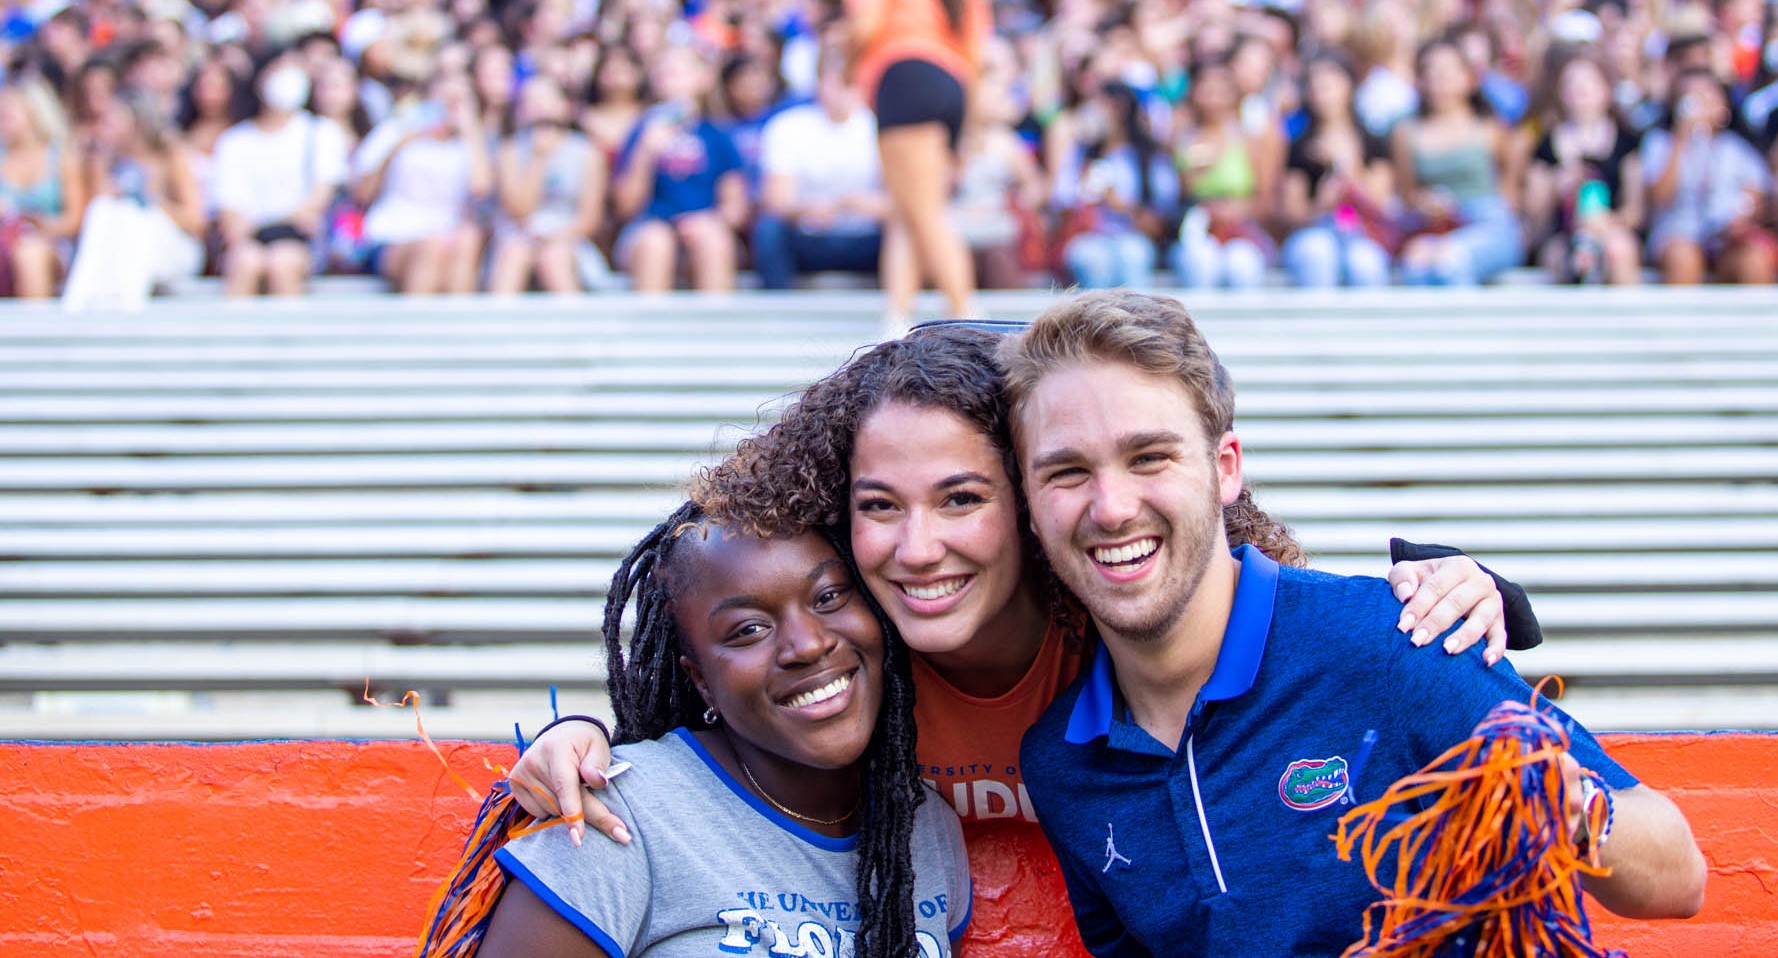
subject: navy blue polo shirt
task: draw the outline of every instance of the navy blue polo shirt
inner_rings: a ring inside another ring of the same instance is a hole
[[[1531,690],[1507,663],[1484,666],[1479,646],[1460,656],[1447,656],[1438,642],[1417,649],[1394,628],[1401,608],[1385,581],[1281,567],[1250,546],[1240,548],[1238,588],[1213,673],[1200,691],[1178,747],[1157,741],[1133,721],[1116,687],[1114,664],[1103,646],[1089,670],[1048,709],[1022,742],[1026,783],[1040,820],[1060,860],[1084,942],[1097,955],[1338,955],[1361,937],[1363,909],[1378,899],[1358,862],[1340,862],[1331,838],[1340,816],[1466,739],[1489,710],[1505,700],[1529,701]],[[1573,754],[1617,789],[1636,785],[1636,779],[1605,755],[1591,735],[1561,714],[1571,731]]]

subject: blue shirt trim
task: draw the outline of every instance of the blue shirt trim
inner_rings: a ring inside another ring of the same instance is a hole
[[[1235,593],[1213,672],[1199,693],[1199,701],[1216,701],[1239,697],[1251,689],[1262,660],[1273,617],[1279,574],[1279,564],[1248,543],[1232,551],[1240,566]],[[1063,738],[1070,744],[1083,745],[1110,734],[1114,713],[1116,693],[1113,663],[1105,643],[1100,643],[1072,712]]]
[[[807,828],[773,808],[732,777],[728,772],[704,747],[689,729],[680,726],[669,733],[678,737],[701,759],[720,782],[769,821],[794,837],[821,849],[837,852],[848,852],[855,849],[861,837],[857,833],[839,838],[824,835]]]
[[[970,893],[967,900],[963,917],[949,932],[949,939],[953,944],[963,937],[967,930],[973,916],[973,877],[970,882]]]
[[[495,851],[495,860],[508,874],[517,879],[559,916],[584,934],[596,945],[614,958],[624,958],[625,952],[595,921],[570,905],[552,890],[504,847]]]

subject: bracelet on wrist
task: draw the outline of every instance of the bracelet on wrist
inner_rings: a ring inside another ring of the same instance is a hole
[[[572,714],[558,717],[540,729],[533,741],[545,733],[558,726],[570,722],[585,722],[594,725],[605,738],[608,746],[612,743],[612,734],[605,722],[594,716],[579,714]]]

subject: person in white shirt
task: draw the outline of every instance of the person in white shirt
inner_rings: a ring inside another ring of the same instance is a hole
[[[880,262],[885,286],[892,284],[898,265],[912,285],[912,256],[885,257],[884,228],[889,206],[882,184],[874,118],[848,80],[843,58],[830,54],[820,64],[815,103],[784,110],[764,126],[761,151],[761,211],[753,231],[753,263],[766,289],[791,288],[798,274],[822,271],[878,273]]]
[[[260,102],[256,116],[230,128],[218,138],[212,166],[214,198],[223,245],[223,271],[226,293],[236,296],[256,295],[263,289],[274,295],[300,295],[312,265],[312,241],[322,224],[322,216],[347,176],[345,136],[336,124],[302,109],[310,93],[310,79],[295,56],[287,54],[269,60],[260,70],[253,85]]]
[[[533,281],[546,292],[570,293],[582,290],[579,261],[600,255],[590,239],[600,227],[606,204],[608,171],[603,154],[594,148],[587,137],[570,126],[571,103],[557,82],[547,76],[534,76],[526,81],[517,97],[521,128],[502,145],[496,168],[498,207],[494,225],[494,252],[489,281],[490,293],[518,293],[529,289]]]

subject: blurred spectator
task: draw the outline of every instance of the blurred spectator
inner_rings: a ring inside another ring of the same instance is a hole
[[[1484,24],[1471,21],[1463,24],[1454,31],[1452,36],[1473,74],[1477,77],[1478,90],[1493,115],[1508,126],[1517,125],[1525,116],[1529,108],[1530,95],[1525,86],[1500,70],[1500,53],[1495,37]]]
[[[1270,216],[1282,165],[1282,153],[1277,132],[1269,129],[1252,134],[1242,128],[1234,77],[1226,58],[1198,62],[1192,73],[1188,101],[1191,120],[1181,133],[1177,157],[1183,191],[1191,209],[1184,217],[1172,261],[1183,285],[1194,288],[1255,288],[1263,283],[1272,243],[1263,225]]]
[[[1637,232],[1643,216],[1644,190],[1634,134],[1613,116],[1609,80],[1602,63],[1586,55],[1574,55],[1554,74],[1554,122],[1536,146],[1526,174],[1525,214],[1540,264],[1563,281],[1605,281],[1617,284],[1637,283],[1640,279],[1641,251]]]
[[[158,115],[164,117],[175,117],[179,109],[185,66],[170,50],[149,39],[137,44],[126,52],[121,63],[121,84],[137,96],[149,99]]]
[[[77,251],[64,292],[64,306],[75,311],[96,307],[135,309],[142,307],[154,286],[197,275],[203,264],[203,203],[185,151],[153,98],[133,94],[111,104],[98,120],[80,162],[87,199]]]
[[[891,210],[876,268],[890,289],[887,314],[904,318],[924,278],[944,291],[946,312],[969,313],[974,286],[1065,280],[1071,260],[1086,283],[1151,282],[1160,252],[1192,284],[1259,284],[1280,240],[1284,270],[1296,284],[1479,283],[1530,263],[1557,280],[1634,281],[1640,257],[1676,280],[1765,278],[1778,254],[1768,182],[1778,133],[1778,7],[1769,0],[1549,0],[1362,0],[1358,3],[1227,0],[96,0],[14,5],[1,77],[40,80],[62,106],[67,136],[1,132],[0,186],[20,196],[70,195],[59,214],[0,215],[0,267],[29,295],[53,294],[85,206],[83,176],[55,185],[44,164],[121,130],[111,112],[121,98],[152,103],[154,117],[177,116],[186,163],[201,195],[212,269],[261,261],[250,287],[294,291],[308,272],[371,272],[372,252],[397,291],[453,290],[604,285],[602,251],[640,267],[634,286],[730,288],[749,257],[768,286],[818,264],[846,261],[866,272],[869,248],[835,261],[810,242],[865,237],[864,217],[838,231],[812,228],[823,212],[774,219],[760,183],[765,128],[777,112],[816,96],[824,51],[846,46],[861,106],[879,105],[875,168]],[[306,105],[350,157],[350,189],[307,180],[303,138],[258,109],[258,77],[281,62],[295,63],[311,85]],[[269,227],[306,207],[305,186],[325,205],[281,236],[278,268],[263,242],[223,249],[223,227],[239,232],[242,206],[286,205]],[[611,175],[602,191],[575,159],[580,139],[534,125],[519,90],[539,78],[560,91],[541,112],[563,109]],[[562,214],[567,193],[586,201],[592,244],[575,239],[574,271],[526,223]],[[1709,129],[1673,116],[1680,78],[1710,76],[1728,118]],[[778,137],[778,154],[804,162],[841,128],[813,107]],[[224,209],[217,156],[229,132],[247,119],[267,163],[231,161],[235,210]],[[544,180],[536,211],[514,218],[512,163]],[[453,86],[472,107],[474,147],[458,117],[430,124]],[[822,195],[819,162],[798,169],[795,197]],[[747,182],[733,199],[724,188],[731,160]],[[641,156],[643,117],[654,119],[653,156]],[[1676,126],[1695,134],[1693,146],[1674,150]],[[1152,147],[1163,172],[1131,157]]]
[[[228,295],[255,296],[263,289],[274,295],[300,294],[312,267],[311,245],[322,226],[322,217],[347,172],[344,134],[331,120],[321,119],[303,109],[310,96],[310,81],[297,57],[286,55],[266,62],[254,84],[259,103],[255,116],[229,129],[218,139],[213,162],[214,194],[223,249],[223,274]]]
[[[119,92],[120,80],[116,66],[109,60],[93,59],[83,65],[73,80],[73,88],[68,95],[74,138],[82,142],[92,136],[101,118],[107,115]]]
[[[1356,73],[1349,61],[1330,49],[1313,57],[1306,66],[1303,95],[1308,114],[1304,134],[1290,146],[1282,187],[1280,221],[1290,231],[1282,257],[1294,283],[1303,287],[1378,286],[1390,282],[1390,246],[1399,240],[1387,209],[1394,191],[1394,173],[1387,142],[1360,127],[1351,104]]]
[[[1511,135],[1492,118],[1468,63],[1453,40],[1437,39],[1422,47],[1418,58],[1420,109],[1417,117],[1400,122],[1393,136],[1394,164],[1408,212],[1409,237],[1401,252],[1403,281],[1415,285],[1471,285],[1488,280],[1521,262],[1524,242],[1507,190],[1517,161]]]
[[[36,37],[36,46],[43,56],[39,66],[46,80],[65,98],[71,98],[79,74],[88,63],[92,50],[90,20],[78,4],[70,4],[59,9],[42,24]]]
[[[354,152],[373,126],[368,112],[361,102],[358,74],[350,62],[340,58],[331,58],[321,62],[310,70],[312,88],[307,109],[316,116],[333,122],[342,134],[348,155]]]
[[[648,112],[632,132],[620,156],[614,189],[617,214],[628,222],[616,242],[617,265],[629,271],[637,291],[660,292],[672,289],[683,248],[697,290],[722,291],[734,289],[738,255],[737,233],[748,217],[747,187],[740,157],[730,139],[702,114],[700,104],[712,85],[710,71],[695,49],[681,46],[663,51],[650,80],[662,103]]]
[[[594,71],[588,106],[581,116],[581,127],[597,149],[604,153],[608,162],[615,164],[619,153],[644,110],[644,73],[635,53],[623,44],[607,45]]]
[[[1671,128],[1651,130],[1642,143],[1642,174],[1648,185],[1651,213],[1648,246],[1649,258],[1659,266],[1665,283],[1701,283],[1711,272],[1726,282],[1771,283],[1778,265],[1778,240],[1762,223],[1772,184],[1771,168],[1748,142],[1729,128],[1728,98],[1720,81],[1708,71],[1692,70],[1682,74],[1674,85]]]
[[[816,102],[782,111],[765,125],[761,146],[762,182],[761,207],[753,228],[753,262],[766,289],[788,289],[799,274],[821,271],[879,273],[888,203],[881,184],[874,119],[850,84],[842,57],[825,57],[819,69]],[[909,260],[898,265],[905,274],[913,266]],[[900,278],[897,283],[907,285],[912,278]]]
[[[69,147],[66,119],[53,94],[44,82],[29,76],[0,85],[0,254],[11,294],[23,298],[45,298],[53,295],[79,226],[85,195],[77,152]]]
[[[339,130],[347,157],[353,156],[373,125],[360,97],[362,88],[357,72],[350,62],[336,55],[320,59],[311,71],[312,87],[307,109],[317,117],[329,121]],[[342,182],[335,187],[332,197],[322,214],[319,241],[314,249],[323,271],[333,273],[359,273],[367,271],[371,249],[363,234],[363,208],[352,195],[347,183]]]
[[[760,183],[763,130],[777,107],[782,84],[774,66],[764,58],[744,54],[727,61],[720,73],[721,112],[724,118],[717,124],[734,145],[747,178],[750,196],[757,197]]]
[[[959,147],[960,171],[950,210],[953,226],[971,252],[980,288],[1017,288],[1027,283],[1027,264],[1041,268],[1045,259],[1045,230],[1039,214],[1048,206],[1048,185],[1031,151],[1015,129],[1021,117],[1021,102],[1015,88],[1018,68],[1015,51],[1003,41],[992,41],[984,47],[983,71],[972,97]],[[918,276],[913,274],[912,250],[903,241],[890,251],[896,265],[910,271],[904,287],[885,277],[892,305],[910,303],[913,294],[899,295],[896,290],[917,287]]]
[[[1150,133],[1136,92],[1123,83],[1110,83],[1099,94],[1105,125],[1098,140],[1086,148],[1080,181],[1071,192],[1080,228],[1064,248],[1064,260],[1077,285],[1090,289],[1118,286],[1145,287],[1151,285],[1156,255],[1156,243],[1163,238],[1179,207],[1179,181],[1169,158]]]
[[[1362,63],[1363,77],[1354,94],[1354,109],[1364,129],[1373,136],[1388,137],[1398,122],[1413,115],[1418,105],[1418,94],[1414,85],[1414,41],[1402,28],[1408,14],[1406,5],[1392,0],[1372,0],[1352,30],[1353,51]]]
[[[496,44],[479,48],[474,54],[470,69],[474,80],[474,91],[481,110],[481,128],[496,140],[512,135],[515,93],[517,85],[513,55],[506,47]]]
[[[372,246],[373,267],[400,292],[412,294],[467,293],[478,289],[484,235],[472,215],[476,202],[494,191],[493,169],[470,79],[462,73],[440,73],[426,86],[424,99],[401,110],[372,130],[353,158],[354,197],[365,207],[364,240]]]
[[[878,147],[897,228],[906,230],[922,273],[938,287],[946,300],[947,316],[972,316],[975,281],[972,257],[951,226],[947,211],[957,147],[983,44],[991,27],[987,0],[847,0],[846,9],[855,30],[855,81],[869,98],[878,116]],[[906,303],[889,303],[891,330],[905,321]]]
[[[252,103],[244,84],[229,66],[220,60],[210,60],[198,65],[182,96],[181,110],[183,135],[192,174],[205,201],[206,222],[213,222],[217,213],[214,188],[214,156],[217,145],[225,131],[247,118]]]
[[[572,129],[569,101],[555,80],[540,76],[528,80],[520,90],[517,133],[502,147],[496,171],[499,211],[495,221],[493,258],[488,291],[511,294],[526,291],[534,280],[542,290],[558,294],[582,290],[578,265],[584,257],[601,256],[590,244],[604,213],[608,172],[605,162],[584,134]]]
[[[1239,98],[1238,114],[1244,133],[1258,135],[1281,132],[1284,109],[1295,99],[1277,67],[1276,53],[1268,40],[1256,34],[1243,34],[1236,39],[1229,55],[1230,72]]]

